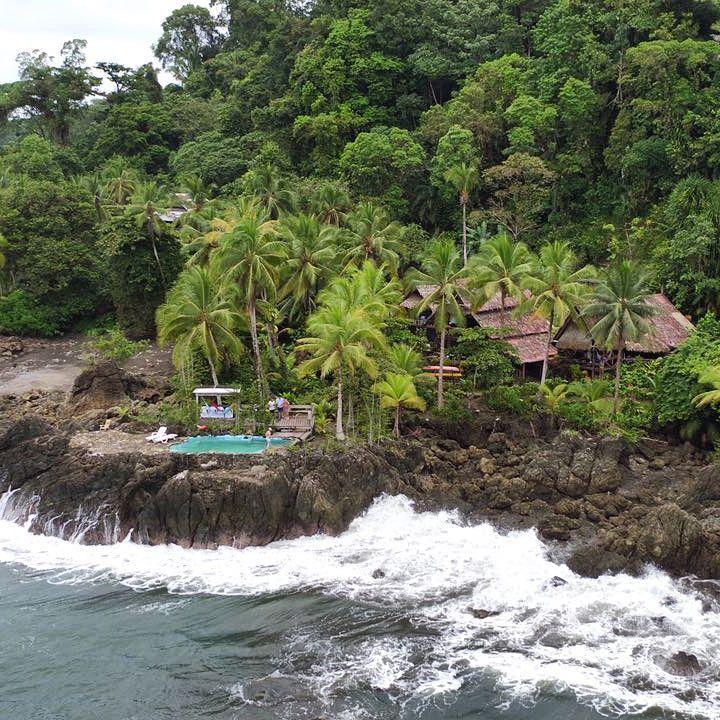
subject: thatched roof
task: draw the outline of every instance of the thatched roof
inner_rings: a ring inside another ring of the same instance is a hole
[[[549,326],[547,320],[535,314],[527,314],[517,317],[513,317],[513,310],[520,304],[517,299],[509,297],[505,298],[505,313],[502,312],[502,300],[499,292],[478,309],[473,312],[467,303],[463,303],[468,318],[472,318],[478,326],[488,331],[491,338],[506,341],[515,348],[522,364],[543,361]],[[419,285],[416,289],[407,295],[401,305],[407,309],[414,309],[438,287],[434,285]],[[558,353],[551,347],[550,356]]]
[[[694,326],[663,294],[659,293],[650,296],[646,302],[657,309],[657,313],[649,318],[650,333],[638,342],[628,342],[625,349],[629,352],[641,354],[658,355],[669,353],[685,341],[694,330]],[[581,319],[577,321],[567,321],[556,334],[555,343],[559,350],[585,351],[593,347],[590,329],[594,323],[591,319]]]

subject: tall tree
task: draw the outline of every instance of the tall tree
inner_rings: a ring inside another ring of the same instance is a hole
[[[377,375],[377,365],[370,353],[372,349],[384,346],[384,338],[380,327],[370,321],[362,308],[357,307],[350,310],[339,304],[323,306],[309,318],[307,326],[307,336],[299,340],[296,349],[299,354],[307,354],[311,356],[298,367],[302,376],[319,372],[322,378],[332,375],[337,379],[336,439],[345,440],[343,421],[343,389],[346,375],[352,376],[360,370],[372,378]]]
[[[401,227],[398,223],[390,220],[384,210],[370,203],[361,203],[356,210],[348,216],[348,230],[347,235],[349,247],[346,254],[346,263],[359,265],[366,260],[372,260],[379,264],[385,264],[392,272],[396,271],[399,263],[399,238]]]
[[[164,21],[162,25],[163,33],[154,47],[154,52],[164,68],[170,70],[177,79],[183,81],[200,68],[203,62],[211,58],[220,48],[223,38],[219,24],[206,7],[190,4],[186,4],[172,12]]]
[[[29,117],[42,135],[61,145],[68,144],[70,137],[70,127],[87,97],[97,93],[100,79],[92,74],[87,66],[84,51],[87,44],[85,40],[75,39],[63,44],[59,65],[53,65],[54,59],[43,52],[21,53],[17,58],[20,80],[0,87],[0,124],[5,123],[15,112],[20,111]]]
[[[271,165],[263,165],[258,168],[249,172],[246,181],[247,189],[256,197],[258,202],[265,210],[269,218],[278,219],[283,213],[292,212],[295,208],[297,201],[295,194],[289,187],[287,180],[281,175],[279,170]]]
[[[337,229],[328,225],[323,225],[313,216],[302,214],[295,216],[286,216],[279,227],[279,234],[287,244],[288,259],[284,266],[284,283],[281,289],[281,296],[289,299],[291,313],[301,310],[307,312],[311,310],[314,299],[323,282],[333,271],[338,252],[337,245]]]
[[[523,306],[548,319],[548,333],[541,377],[541,385],[545,383],[547,375],[549,354],[552,343],[554,328],[563,324],[567,318],[576,316],[586,303],[590,290],[590,284],[594,276],[593,269],[586,266],[579,268],[575,254],[566,242],[557,241],[543,246],[526,280],[526,284],[532,293],[532,298]]]
[[[351,206],[350,196],[345,188],[336,183],[328,182],[316,189],[311,198],[310,206],[313,213],[319,218],[321,222],[338,227],[343,223]]]
[[[501,315],[504,323],[507,318],[507,301],[509,297],[521,300],[523,296],[523,289],[532,267],[530,252],[522,242],[514,242],[507,233],[490,238],[483,246],[480,253],[472,261],[470,271],[470,286],[479,291],[480,299],[487,301],[499,293],[501,300]]]
[[[250,330],[260,393],[264,396],[268,393],[258,335],[257,312],[258,300],[276,296],[278,284],[280,264],[286,256],[284,244],[277,239],[274,226],[268,225],[266,217],[258,216],[242,219],[234,229],[221,240],[218,255],[219,268],[225,271],[235,280],[237,292],[248,314]]]
[[[421,266],[421,270],[410,274],[410,282],[412,286],[427,285],[433,288],[416,308],[418,315],[429,309],[433,314],[434,327],[440,338],[440,351],[437,392],[437,404],[441,409],[444,405],[444,375],[446,335],[451,320],[458,326],[465,325],[465,312],[462,304],[471,301],[471,294],[468,290],[466,282],[467,276],[467,269],[462,263],[455,245],[450,241],[435,241],[430,246]]]
[[[230,299],[228,288],[205,268],[191,267],[183,272],[162,306],[157,311],[158,338],[161,346],[174,341],[173,359],[177,367],[183,366],[193,351],[199,350],[207,360],[215,387],[219,386],[218,371],[225,357],[238,354],[244,349],[236,333],[242,325],[243,318],[236,310]]]
[[[466,264],[468,259],[467,244],[467,206],[469,201],[470,195],[476,187],[478,182],[478,171],[476,167],[465,163],[461,163],[458,165],[454,166],[447,170],[445,177],[446,182],[450,183],[458,193],[459,203],[462,209],[462,228],[463,250],[463,259]]]
[[[610,269],[596,287],[592,301],[587,305],[582,314],[594,323],[591,328],[591,335],[598,344],[616,352],[616,363],[613,411],[617,414],[619,406],[621,371],[626,343],[630,341],[640,341],[650,333],[651,329],[647,320],[658,312],[648,301],[650,294],[646,277],[639,267],[629,261],[622,261],[615,267]]]
[[[143,228],[150,241],[163,284],[167,283],[158,252],[156,239],[166,231],[165,222],[160,218],[160,214],[168,205],[168,192],[154,180],[138,185],[129,200],[125,213],[133,217],[138,228]]]

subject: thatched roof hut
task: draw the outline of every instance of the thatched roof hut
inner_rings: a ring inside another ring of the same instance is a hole
[[[669,353],[685,341],[694,330],[694,326],[663,294],[659,293],[650,296],[646,302],[657,309],[656,314],[648,318],[650,333],[637,342],[627,342],[626,352],[643,355],[661,355]],[[555,344],[559,351],[584,352],[591,349],[593,342],[590,331],[594,321],[587,318],[581,318],[577,321],[569,319],[557,332],[555,338]]]

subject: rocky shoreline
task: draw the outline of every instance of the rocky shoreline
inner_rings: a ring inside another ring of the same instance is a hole
[[[96,449],[104,443],[103,430],[85,434],[98,442],[78,442],[78,428],[72,424],[52,422],[35,414],[4,420],[0,428],[0,493],[15,488],[14,503],[35,515],[30,528],[37,533],[49,527],[70,538],[84,516],[96,519],[84,532],[84,542],[106,542],[108,518],[115,522],[118,535],[153,544],[171,542],[194,548],[228,544],[241,547],[321,532],[340,533],[382,493],[408,495],[421,509],[454,508],[471,520],[488,519],[506,529],[536,527],[576,572],[590,576],[617,571],[637,572],[649,562],[676,575],[695,574],[702,578],[720,577],[720,469],[688,445],[674,446],[650,439],[633,448],[616,439],[582,437],[570,432],[544,438],[517,431],[512,425],[478,423],[460,443],[435,429],[418,429],[415,439],[330,450],[313,444],[260,456],[188,456],[139,447]]]

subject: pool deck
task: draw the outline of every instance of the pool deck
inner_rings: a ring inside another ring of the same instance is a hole
[[[183,442],[189,438],[179,437],[165,444],[148,442],[145,438],[151,433],[127,433],[116,430],[99,430],[78,433],[72,436],[70,442],[70,447],[88,450],[91,454],[104,456],[111,455],[133,453],[141,453],[147,455],[163,455],[169,453],[172,446]],[[299,441],[306,439],[308,434],[298,433],[286,434],[275,433],[273,437],[277,439],[281,438]],[[221,453],[227,455],[261,455],[265,452],[259,453]],[[274,451],[281,448],[270,448]],[[203,454],[217,454],[212,452]]]
[[[172,443],[181,442],[187,438],[178,438],[166,444],[147,442],[146,437],[151,433],[127,433],[116,430],[100,430],[77,433],[71,437],[70,447],[84,449],[96,455],[108,455],[132,453],[140,453],[148,455],[162,455],[168,453]]]

